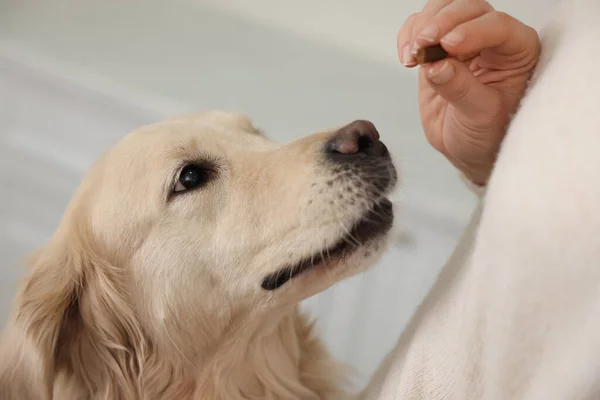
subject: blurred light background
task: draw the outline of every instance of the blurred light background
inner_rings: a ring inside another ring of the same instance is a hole
[[[396,159],[404,180],[398,195],[398,241],[378,267],[307,301],[305,306],[318,320],[318,328],[335,355],[355,367],[365,380],[394,343],[417,304],[421,301],[457,240],[476,201],[446,161],[429,147],[421,130],[416,101],[416,72],[401,68],[396,57],[396,32],[408,15],[421,9],[425,0],[142,0],[0,0],[0,303],[0,321],[5,321],[19,278],[24,275],[23,258],[50,237],[83,173],[99,154],[133,128],[178,113],[209,108],[243,111],[274,140],[285,141],[359,118],[373,120]],[[555,0],[495,0],[491,4],[539,28]]]

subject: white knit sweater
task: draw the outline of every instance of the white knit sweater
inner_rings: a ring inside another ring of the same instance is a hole
[[[543,55],[529,90],[511,126],[482,202],[460,244],[429,295],[414,316],[409,326],[364,393],[364,399],[491,400],[583,400],[600,399],[600,0],[572,0],[563,4],[543,34]]]

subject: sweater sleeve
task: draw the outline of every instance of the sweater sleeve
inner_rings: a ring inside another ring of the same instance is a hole
[[[454,328],[454,324],[461,323],[461,312],[457,302],[460,297],[466,273],[465,269],[472,250],[476,231],[480,221],[485,188],[475,185],[463,176],[463,181],[480,199],[464,232],[457,246],[449,258],[429,293],[416,311],[393,349],[385,358],[365,389],[358,398],[362,400],[394,400],[398,399],[433,400],[452,398],[445,395],[444,390],[450,391],[453,383],[444,379],[430,379],[429,374],[437,374],[437,370],[447,367],[453,370],[455,361],[452,346],[448,346],[448,340],[458,342],[461,338],[453,337],[459,330]],[[428,354],[428,350],[440,346],[435,354]]]
[[[543,52],[533,84],[510,128],[495,167],[493,177],[485,189],[466,183],[482,200],[465,235],[425,301],[413,317],[409,325],[363,397],[370,400],[514,399],[531,400],[600,399],[600,269],[597,264],[600,257],[600,190],[594,183],[600,170],[600,121],[597,110],[597,99],[600,87],[597,71],[600,61],[600,53],[592,51],[600,34],[600,3],[596,0],[566,0],[543,41]]]

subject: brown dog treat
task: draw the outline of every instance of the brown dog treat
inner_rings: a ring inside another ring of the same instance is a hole
[[[448,57],[448,53],[443,49],[441,45],[437,45],[429,47],[421,48],[417,51],[416,58],[417,64],[420,65],[437,61],[442,60]]]

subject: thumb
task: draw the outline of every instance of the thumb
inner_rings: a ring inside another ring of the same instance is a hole
[[[451,104],[456,111],[466,116],[474,116],[494,112],[495,109],[493,100],[496,96],[493,89],[488,87],[477,79],[469,69],[466,64],[455,59],[446,59],[435,63],[428,64],[423,67],[424,77],[434,91]]]

